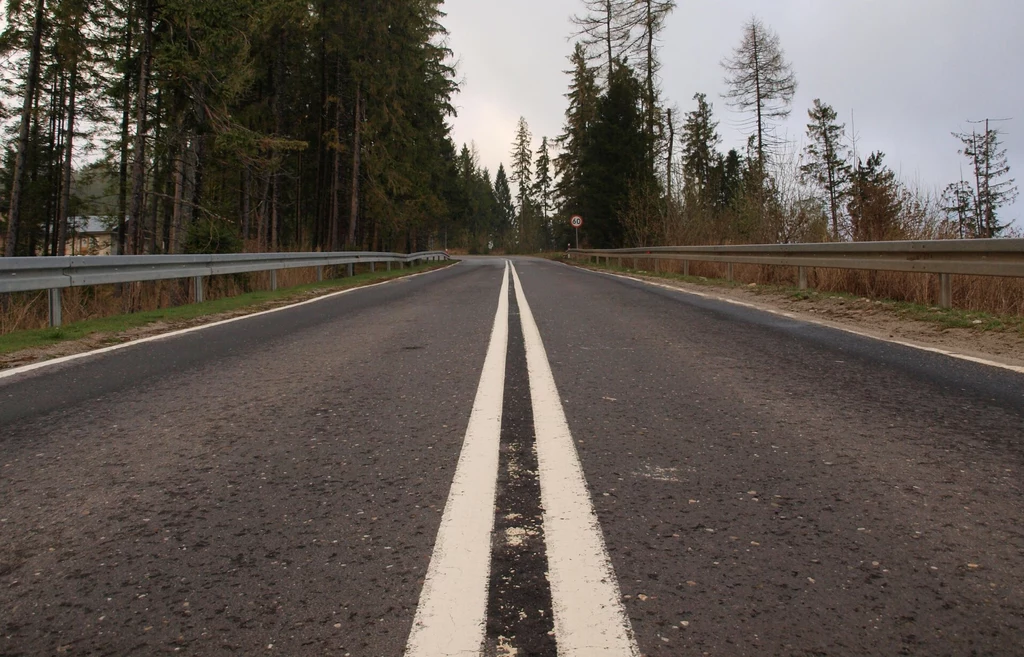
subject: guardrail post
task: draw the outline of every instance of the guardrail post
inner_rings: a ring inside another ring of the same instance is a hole
[[[952,308],[952,295],[951,274],[945,273],[939,273],[940,289],[940,295],[939,304],[941,308]]]
[[[347,277],[352,277],[354,274],[354,265],[353,263],[349,263],[346,269],[346,273]]]
[[[386,266],[386,271],[390,272],[391,270],[391,261],[387,261]]]
[[[733,263],[727,263],[727,280],[731,282],[734,280],[734,267]]]
[[[276,291],[278,286],[277,279],[277,270],[270,270],[271,291]]]
[[[798,284],[800,290],[804,290],[808,289],[808,281],[807,268],[803,266],[798,266]]]
[[[59,288],[53,288],[48,290],[48,301],[49,327],[59,327],[62,323],[62,311],[61,300],[62,290]]]
[[[619,257],[617,259],[617,266],[620,268],[622,268],[622,259],[623,258]]]
[[[638,262],[636,257],[633,257],[632,260],[632,269],[636,270],[638,268],[637,265]]]
[[[375,262],[370,262],[369,264],[370,268],[370,272],[373,273],[375,272]]]
[[[317,278],[317,282],[322,282],[323,280],[323,266],[317,266],[316,268]]]
[[[204,301],[203,288],[203,276],[195,276],[193,279],[194,297],[195,303],[201,303]]]
[[[683,263],[683,276],[689,276],[689,267],[690,261],[688,260],[684,260]]]

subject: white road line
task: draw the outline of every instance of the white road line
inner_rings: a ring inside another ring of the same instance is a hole
[[[634,281],[684,294],[705,298],[788,318],[800,322],[830,328],[857,336],[941,355],[948,357],[1024,374],[1024,367],[1005,363],[908,341],[884,337],[834,323],[801,316],[786,312],[721,296],[673,286],[619,273],[599,271],[576,267],[572,268],[592,273]]]
[[[406,657],[438,657],[480,655],[485,637],[487,599],[502,414],[506,358],[508,347],[509,302],[508,297],[509,264],[507,260],[489,346],[455,475],[446,504],[405,652]]]
[[[564,412],[540,334],[513,264],[512,269],[525,343],[536,437],[545,541],[547,550],[556,639],[559,657],[638,657],[639,651],[627,616],[621,602],[621,596]]]
[[[429,274],[439,270],[431,270],[367,285],[355,287],[319,296],[312,299],[267,310],[235,317],[228,319],[169,332],[93,350],[56,358],[0,371],[0,379],[6,378],[31,371],[72,361],[132,347],[141,344],[170,338],[260,316],[283,311],[350,293],[417,277]]]

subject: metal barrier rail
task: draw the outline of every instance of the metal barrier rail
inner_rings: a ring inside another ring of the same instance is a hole
[[[374,252],[283,253],[192,255],[81,256],[0,258],[0,293],[49,290],[50,326],[59,326],[61,322],[61,289],[71,287],[185,278],[193,278],[196,302],[203,301],[203,277],[208,276],[263,271],[271,271],[271,289],[277,290],[276,270],[306,267],[317,267],[317,281],[322,280],[324,266],[346,265],[351,276],[355,264],[369,264],[372,272],[377,264],[385,264],[389,271],[392,263],[400,264],[450,259],[445,251],[428,251],[409,254]]]
[[[947,240],[797,244],[659,247],[616,249],[569,249],[571,257],[604,258],[607,264],[615,257],[620,267],[624,258],[633,258],[634,269],[638,259],[679,260],[684,261],[684,275],[688,273],[688,264],[692,261],[724,263],[728,265],[728,279],[733,280],[733,264],[759,264],[797,267],[800,289],[807,289],[807,267],[813,267],[881,271],[894,271],[938,274],[940,282],[940,306],[947,308],[952,305],[952,275],[1024,277],[1024,239],[980,239],[976,240]]]

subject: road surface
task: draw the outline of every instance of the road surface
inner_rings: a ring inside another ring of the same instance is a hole
[[[534,258],[475,258],[447,269],[0,379],[0,655],[428,655],[476,653],[495,655],[1019,655],[1024,641],[1024,375]]]

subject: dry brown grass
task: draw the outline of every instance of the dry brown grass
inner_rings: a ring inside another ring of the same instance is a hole
[[[938,302],[939,286],[937,275],[900,272],[879,272],[818,268],[808,270],[808,281],[811,288],[824,292],[845,293],[857,296],[922,304],[934,304]],[[1024,316],[1024,279],[957,275],[952,277],[953,293],[953,306],[958,309],[984,312],[1000,315]],[[769,285],[797,286],[797,268],[765,265],[733,265],[734,279],[737,283]],[[720,279],[728,277],[726,264],[692,262],[689,268],[689,275]],[[681,261],[662,260],[657,265],[652,259],[639,259],[637,265],[642,270],[681,274],[684,266]],[[625,259],[623,265],[632,265],[631,260]]]

